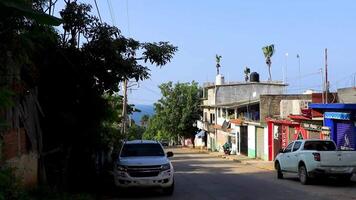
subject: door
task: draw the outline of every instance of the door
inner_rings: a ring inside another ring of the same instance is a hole
[[[264,129],[260,127],[257,127],[256,130],[256,135],[257,143],[256,141],[257,145],[256,148],[257,154],[257,158],[263,159],[264,157]]]
[[[288,146],[284,149],[283,154],[282,153],[280,160],[279,158],[280,164],[280,165],[283,171],[284,170],[289,171],[291,167],[291,163],[290,165],[291,159],[291,155],[293,144],[295,142],[291,142],[293,143],[288,144]]]
[[[287,166],[288,170],[287,168],[288,171],[297,172],[298,168],[299,152],[299,150],[301,146],[302,142],[300,141],[295,141],[293,146],[292,148],[292,152],[290,154]]]
[[[240,153],[247,156],[248,154],[248,137],[247,126],[241,126],[240,129]]]
[[[273,135],[274,136],[273,143],[273,147],[274,157],[272,158],[275,158],[279,152],[280,149],[282,149],[282,132],[281,128],[282,129],[281,125],[274,125],[273,128],[273,132],[274,130]]]

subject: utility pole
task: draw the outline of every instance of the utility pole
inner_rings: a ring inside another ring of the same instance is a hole
[[[325,103],[328,103],[328,97],[329,89],[328,74],[328,70],[327,66],[328,68],[327,57],[327,48],[325,48]]]
[[[321,79],[322,83],[321,86],[322,84],[322,94],[321,92],[322,96],[322,102],[324,105],[325,101],[324,93],[325,89],[325,84],[323,70],[324,69],[320,68]]]
[[[124,135],[125,139],[127,139],[126,129],[127,119],[127,82],[128,82],[126,78],[125,78],[123,86],[123,100],[122,117],[122,132]]]
[[[300,67],[301,63],[300,60],[300,56],[301,55],[297,54],[298,64],[298,83],[299,89],[303,91],[301,88],[301,65]]]

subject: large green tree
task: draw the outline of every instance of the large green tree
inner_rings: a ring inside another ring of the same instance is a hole
[[[165,83],[159,86],[162,94],[162,98],[155,104],[155,114],[149,121],[147,129],[145,136],[147,138],[164,139],[168,138],[173,139],[177,141],[183,138],[191,138],[194,145],[194,137],[197,131],[197,129],[194,125],[200,117],[200,107],[201,101],[199,95],[199,88],[197,83],[193,81],[194,82],[188,83],[178,83],[174,84],[171,82]]]
[[[94,183],[95,179],[96,156],[111,146],[116,145],[110,140],[118,135],[112,136],[116,123],[113,110],[120,102],[120,97],[108,98],[119,91],[119,83],[126,79],[144,80],[150,76],[149,68],[151,64],[161,67],[169,62],[178,48],[166,42],[140,42],[134,39],[123,36],[118,28],[101,22],[92,14],[90,5],[78,3],[76,0],[66,1],[66,5],[60,13],[62,20],[43,14],[48,8],[48,0],[0,0],[0,7],[0,74],[0,88],[10,88],[14,94],[14,105],[21,104],[23,98],[32,91],[39,91],[32,95],[37,98],[35,106],[40,105],[43,116],[39,119],[43,136],[43,143],[39,157],[44,161],[48,182],[58,188],[76,187],[81,186],[89,188],[86,184]],[[57,25],[62,22],[63,31],[55,30],[52,25]]]

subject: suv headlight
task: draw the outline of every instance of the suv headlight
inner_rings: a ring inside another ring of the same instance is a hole
[[[163,164],[161,167],[162,172],[163,171],[168,170],[171,168],[170,163],[166,163],[168,164]]]
[[[117,170],[120,171],[125,171],[126,173],[127,169],[126,166],[121,165],[117,165]]]

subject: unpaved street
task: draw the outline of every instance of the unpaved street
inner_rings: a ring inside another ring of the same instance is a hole
[[[322,181],[318,181],[312,185],[301,185],[295,175],[286,175],[284,180],[277,180],[275,172],[255,167],[251,165],[246,165],[227,160],[204,153],[198,153],[182,149],[172,149],[175,154],[172,160],[176,171],[175,176],[175,191],[173,196],[168,197],[161,194],[159,190],[145,190],[135,189],[128,191],[123,195],[119,193],[105,196],[104,199],[184,199],[188,200],[197,199],[256,199],[301,199],[305,200],[328,199],[356,199],[356,182],[354,177],[352,182],[348,184],[344,184],[331,179]]]

